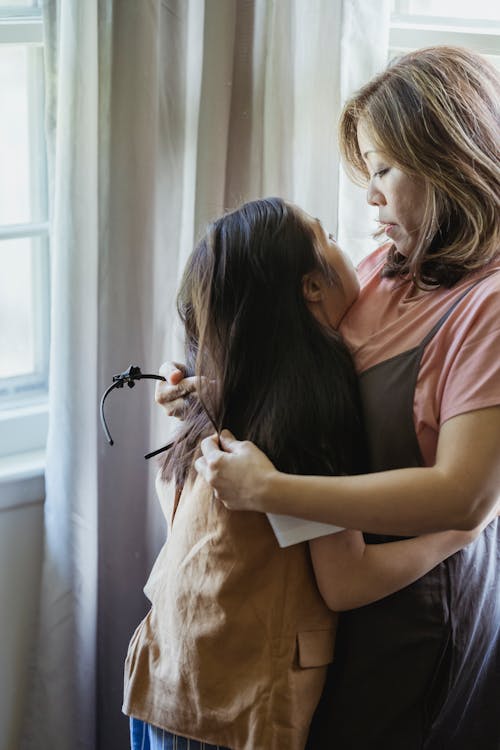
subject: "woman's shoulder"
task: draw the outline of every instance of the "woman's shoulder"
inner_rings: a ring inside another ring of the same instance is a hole
[[[463,278],[460,282],[450,289],[442,292],[441,303],[441,312],[446,318],[440,335],[436,337],[434,348],[446,351],[449,360],[454,352],[461,356],[473,346],[475,354],[474,367],[481,369],[479,351],[483,352],[482,357],[489,362],[497,361],[496,355],[500,332],[500,257],[495,261]]]
[[[488,279],[490,286],[496,287],[500,285],[500,253],[492,261],[479,271],[477,273],[478,277]]]
[[[500,256],[497,256],[488,264],[464,277],[451,291],[456,294],[457,292],[464,293],[472,300],[474,300],[479,304],[484,304],[487,298],[489,304],[497,308],[500,303],[500,296],[497,295],[500,290]],[[470,290],[469,295],[466,290]]]

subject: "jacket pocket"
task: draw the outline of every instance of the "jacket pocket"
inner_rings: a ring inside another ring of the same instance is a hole
[[[335,628],[323,630],[302,631],[297,633],[297,650],[299,667],[306,668],[325,666],[333,661],[335,637]]]

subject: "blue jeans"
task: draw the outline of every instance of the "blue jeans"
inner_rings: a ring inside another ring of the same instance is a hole
[[[131,750],[229,750],[229,749],[188,738],[178,736],[172,734],[167,731],[146,723],[136,718],[130,717],[130,732]]]

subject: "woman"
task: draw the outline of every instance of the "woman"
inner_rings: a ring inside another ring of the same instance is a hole
[[[198,399],[192,399],[182,430],[168,453],[157,485],[171,529],[145,588],[153,607],[133,635],[126,663],[124,711],[131,717],[132,748],[153,748],[222,746],[237,750],[303,750],[333,652],[336,617],[333,611],[362,605],[400,589],[472,540],[478,533],[452,531],[366,548],[361,532],[347,530],[310,543],[280,549],[265,515],[231,513],[213,499],[210,487],[194,472],[193,463],[203,437],[224,423],[264,447],[283,471],[328,474],[357,472],[365,467],[358,383],[351,357],[335,328],[358,294],[359,284],[353,267],[316,220],[277,197],[248,203],[215,221],[188,260],[177,302],[185,330],[187,363],[196,375],[205,374]],[[288,407],[294,393],[328,377],[334,388],[319,395],[313,391],[292,412]],[[253,371],[259,356],[266,369],[260,378]],[[177,491],[168,503],[167,483],[172,483]],[[344,571],[334,579],[328,574],[332,566]]]
[[[378,207],[381,231],[390,239],[360,265],[361,295],[340,326],[359,370],[370,447],[371,475],[336,477],[291,476],[278,471],[255,446],[222,433],[222,452],[212,437],[204,441],[197,467],[228,508],[290,514],[364,530],[370,543],[450,528],[472,528],[496,507],[500,484],[500,296],[498,143],[500,90],[498,75],[481,57],[464,49],[436,47],[406,55],[367,85],[347,103],[340,121],[340,146],[350,170],[368,185],[368,202]],[[498,522],[495,518],[475,544],[441,564],[416,583],[386,599],[342,616],[326,704],[331,738],[339,748],[463,750],[473,747],[495,750],[500,746],[500,571]],[[179,395],[173,386],[159,391],[160,403]],[[182,380],[177,387],[181,393],[193,385]],[[170,383],[181,380],[182,371],[175,371]]]

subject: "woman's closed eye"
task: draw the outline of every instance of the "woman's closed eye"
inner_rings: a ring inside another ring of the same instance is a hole
[[[375,172],[374,171],[373,177],[381,177],[386,174],[389,170],[391,168],[383,168],[379,170]]]

